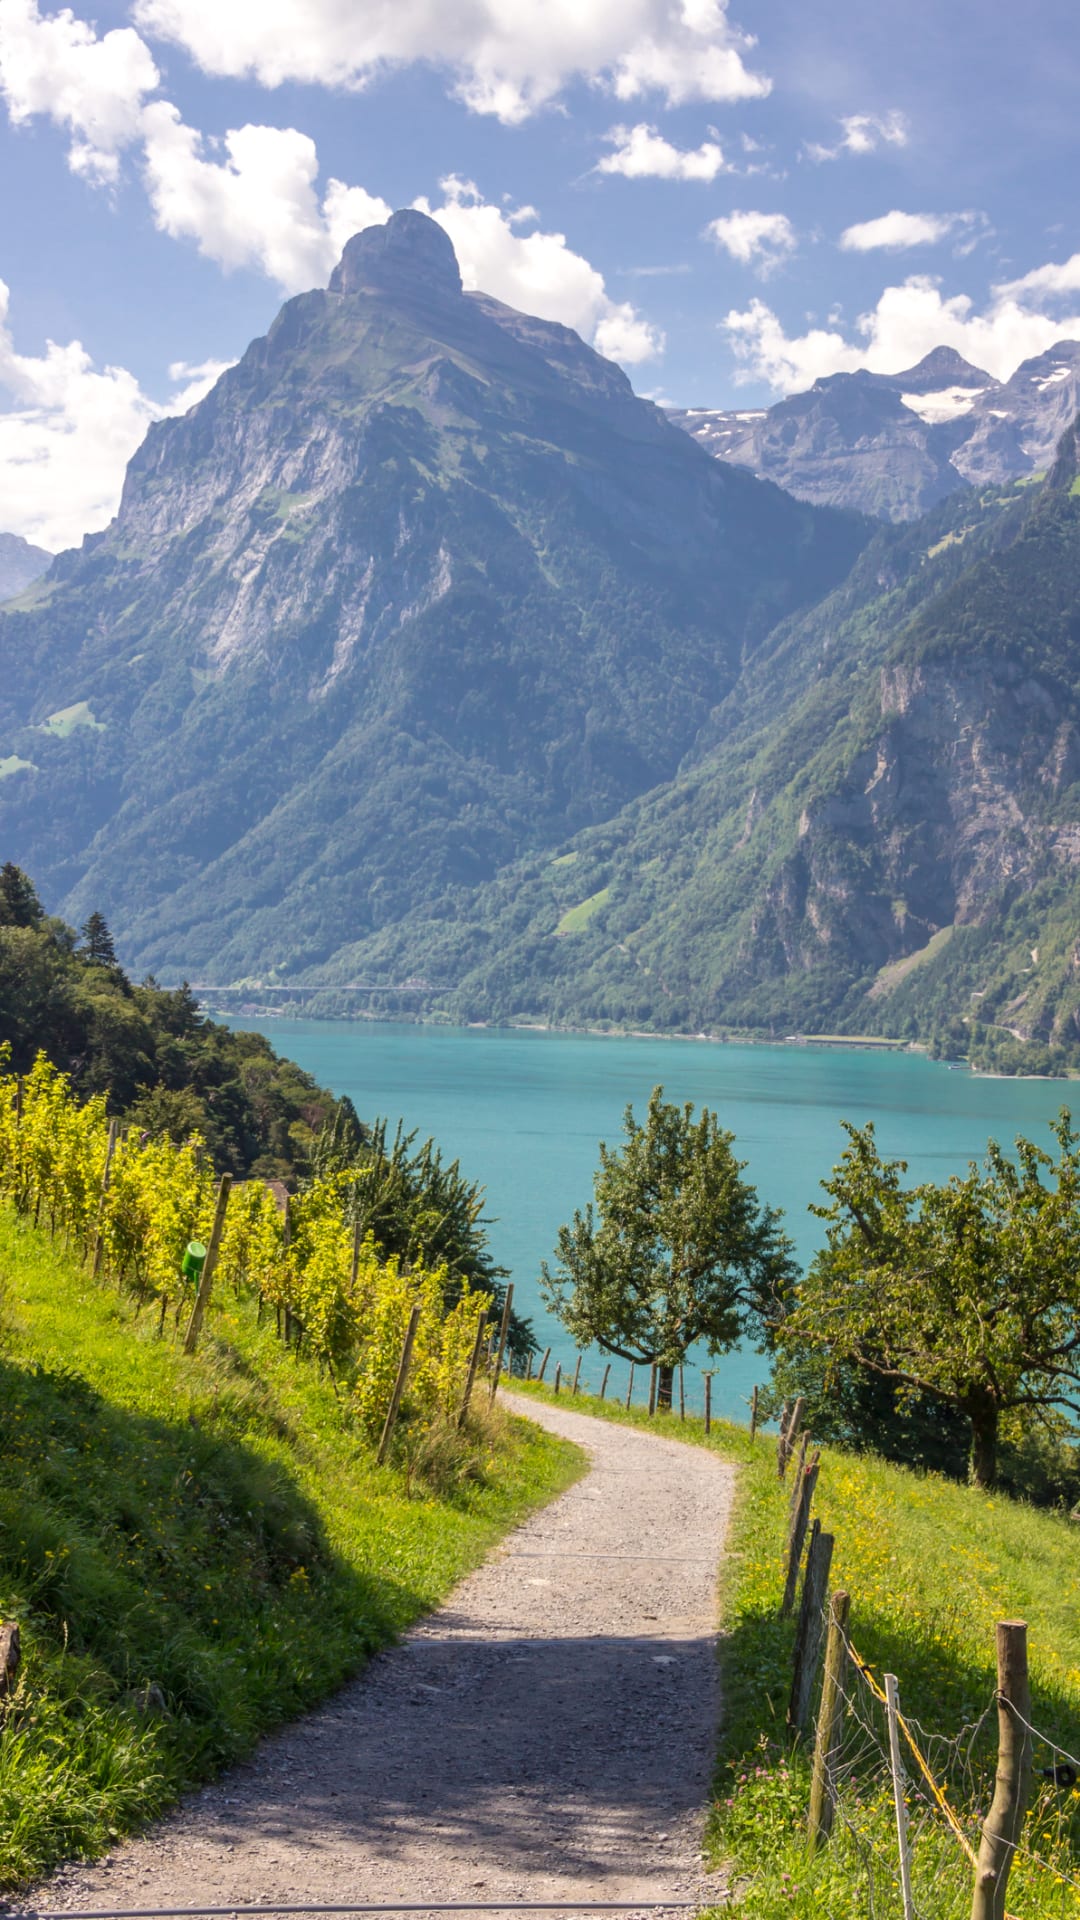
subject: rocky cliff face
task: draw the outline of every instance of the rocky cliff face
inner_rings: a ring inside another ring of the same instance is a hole
[[[1044,354],[1023,363],[1008,382],[997,382],[950,349],[938,348],[915,367],[893,377],[859,372],[822,378],[809,392],[791,397],[766,410],[725,413],[706,409],[672,410],[670,417],[714,455],[776,481],[802,499],[854,508],[894,522],[917,517],[961,485],[1001,485],[1049,467],[1059,437],[1080,408],[1080,342],[1064,341]]]
[[[298,296],[189,415],[153,426],[131,464],[114,526],[58,562],[35,608],[0,618],[0,823],[6,849],[32,869],[70,918],[103,907],[131,963],[209,980],[292,975],[459,887],[482,883],[529,846],[544,847],[669,777],[747,657],[778,618],[840,579],[867,536],[858,521],[819,513],[710,460],[571,332],[462,291],[453,249],[437,224],[412,211],[351,240],[328,288]]]
[[[16,597],[47,571],[53,560],[52,554],[34,545],[21,536],[8,533],[0,533],[0,603]]]

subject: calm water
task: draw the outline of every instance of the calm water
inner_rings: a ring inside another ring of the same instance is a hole
[[[806,1211],[843,1147],[841,1120],[875,1121],[882,1152],[907,1158],[912,1177],[941,1179],[980,1155],[990,1134],[1008,1141],[1020,1131],[1048,1141],[1045,1128],[1071,1090],[1056,1082],[982,1079],[915,1056],[507,1031],[276,1019],[233,1022],[260,1031],[336,1093],[350,1095],[361,1117],[385,1116],[430,1135],[487,1190],[493,1251],[513,1276],[516,1308],[531,1315],[542,1346],[551,1343],[554,1359],[573,1364],[572,1344],[543,1308],[537,1287],[539,1261],[551,1256],[558,1226],[589,1199],[599,1139],[616,1142],[628,1100],[642,1112],[654,1084],[663,1084],[667,1098],[711,1105],[730,1131],[763,1199],[785,1210],[789,1230],[804,1261],[819,1243],[819,1223]],[[765,1377],[764,1362],[750,1350],[723,1359],[713,1388],[717,1410],[743,1419],[752,1382]],[[700,1404],[700,1381],[687,1369],[687,1401]],[[602,1364],[592,1353],[582,1371],[598,1384]],[[611,1388],[626,1387],[626,1365],[614,1362]]]

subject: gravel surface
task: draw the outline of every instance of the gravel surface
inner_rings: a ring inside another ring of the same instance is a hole
[[[714,1755],[717,1715],[715,1586],[731,1502],[734,1470],[709,1452],[542,1403],[507,1398],[507,1405],[582,1445],[592,1460],[588,1476],[512,1535],[445,1603],[318,1711],[261,1744],[253,1758],[189,1800],[168,1820],[97,1865],[63,1868],[33,1896],[36,1907],[85,1909],[311,1902],[717,1901],[724,1891],[701,1867],[701,1835]]]

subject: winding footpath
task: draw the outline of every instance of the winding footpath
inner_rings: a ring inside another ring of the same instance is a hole
[[[318,1902],[718,1901],[724,1888],[701,1867],[701,1836],[715,1749],[717,1576],[731,1504],[733,1469],[705,1450],[530,1400],[505,1403],[586,1449],[592,1468],[579,1483],[511,1535],[447,1600],[319,1710],[262,1744],[252,1759],[184,1803],[175,1815],[96,1866],[66,1867],[37,1892],[35,1907],[81,1909]]]

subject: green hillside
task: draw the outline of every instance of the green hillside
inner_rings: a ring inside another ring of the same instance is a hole
[[[581,1467],[577,1450],[530,1427],[479,1412],[474,1441],[453,1456],[379,1469],[361,1429],[346,1424],[333,1382],[277,1340],[272,1315],[260,1327],[253,1300],[225,1293],[212,1308],[205,1340],[193,1358],[158,1334],[140,1296],[92,1284],[73,1257],[0,1205],[0,1619],[19,1620],[24,1654],[17,1693],[0,1708],[0,1888],[14,1886],[65,1857],[97,1854],[357,1671],[371,1653],[437,1602],[507,1527],[569,1483]]]

